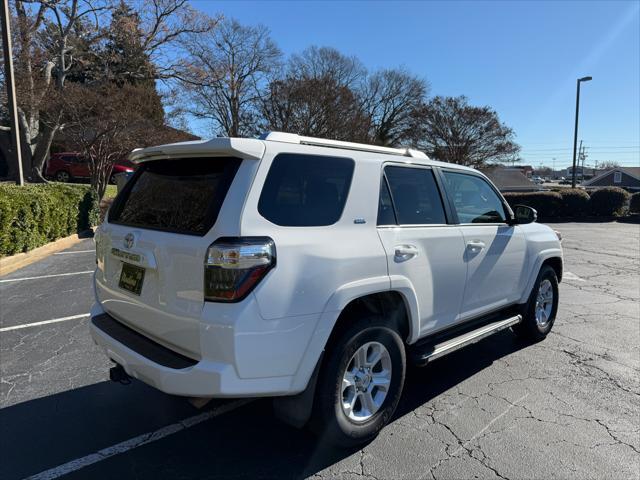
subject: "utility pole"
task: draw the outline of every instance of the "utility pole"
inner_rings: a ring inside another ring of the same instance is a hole
[[[577,143],[578,127],[579,111],[580,89],[580,83],[592,80],[592,76],[588,76],[577,79],[576,104],[575,124],[574,129],[573,155],[573,161],[572,184],[572,188],[575,188],[576,184],[576,177],[575,173],[576,167],[576,151]]]
[[[19,185],[24,185],[24,180],[19,130],[18,121],[16,96],[14,80],[11,38],[10,29],[10,14],[8,0],[0,0],[2,4],[0,11],[5,74],[5,79],[8,101],[8,106],[10,125],[11,130],[10,134],[17,174],[16,183]]]
[[[574,154],[573,170],[572,175],[572,188],[575,188],[576,169],[580,166],[580,161],[582,149],[582,145],[583,141],[581,139],[580,144],[578,151],[577,162],[577,166],[576,163],[575,151]]]

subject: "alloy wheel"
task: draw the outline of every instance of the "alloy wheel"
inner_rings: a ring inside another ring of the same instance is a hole
[[[549,323],[553,306],[553,287],[549,279],[545,279],[540,283],[536,299],[535,316],[538,327],[544,329]]]
[[[343,375],[341,394],[341,405],[343,413],[351,420],[357,423],[365,422],[373,416],[381,407],[389,391],[392,372],[392,362],[389,352],[383,344],[374,341],[366,343],[359,348],[351,358]]]

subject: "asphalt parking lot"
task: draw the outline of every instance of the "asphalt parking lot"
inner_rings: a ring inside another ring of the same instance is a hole
[[[127,386],[108,382],[109,362],[93,344],[88,334],[87,315],[92,301],[91,272],[94,267],[92,239],[0,278],[0,479],[69,477],[74,478],[332,478],[423,479],[458,478],[598,478],[617,479],[640,478],[640,225],[624,223],[565,223],[552,226],[564,234],[565,270],[558,317],[552,334],[543,342],[533,345],[520,344],[508,330],[408,374],[403,398],[394,421],[372,442],[360,450],[333,450],[310,434],[287,427],[272,418],[269,400],[214,402],[199,412],[183,400],[166,396],[136,381]]]

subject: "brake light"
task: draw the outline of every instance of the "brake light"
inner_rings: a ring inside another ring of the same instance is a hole
[[[204,285],[204,293],[205,301],[224,302],[234,302],[242,300],[262,279],[276,264],[276,254],[274,241],[267,237],[225,237],[217,240],[208,248],[205,260]]]

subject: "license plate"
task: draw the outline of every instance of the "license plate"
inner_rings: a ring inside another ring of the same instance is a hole
[[[140,296],[142,288],[145,272],[144,268],[123,262],[119,283],[119,287],[135,294]]]

